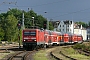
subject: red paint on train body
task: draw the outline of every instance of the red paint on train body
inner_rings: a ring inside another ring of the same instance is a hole
[[[56,45],[68,43],[82,43],[83,42],[83,38],[82,35],[71,34],[65,33],[63,34],[59,32],[47,30],[33,29],[24,29],[23,32],[23,39],[22,37],[23,41],[23,46],[24,48],[33,47],[33,48],[37,46],[42,46],[40,45],[45,46],[46,44],[46,46],[50,45],[54,45],[55,44]]]
[[[41,45],[45,43],[44,38],[44,31],[42,31],[38,29],[27,29],[23,30],[23,47],[30,47],[28,46],[33,47],[34,47],[38,45]]]

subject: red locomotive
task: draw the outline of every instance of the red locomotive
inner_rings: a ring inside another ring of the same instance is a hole
[[[43,45],[45,43],[44,38],[44,31],[43,31],[39,29],[26,29],[24,30],[23,31],[23,48],[27,48],[26,49],[30,47],[31,48],[33,48],[37,46]]]
[[[28,48],[33,49],[37,47],[42,47],[52,45],[58,45],[68,43],[82,43],[83,41],[83,37],[81,35],[71,34],[66,33],[62,34],[59,32],[47,30],[33,29],[26,29],[24,30],[23,31],[23,48],[28,49]]]

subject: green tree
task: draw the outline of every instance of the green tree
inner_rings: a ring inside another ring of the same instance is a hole
[[[2,29],[2,27],[1,27],[1,23],[0,23],[0,41],[4,39],[4,30]],[[1,22],[1,21],[0,21]]]
[[[88,24],[84,22],[78,21],[80,22],[76,22],[76,23],[82,25],[85,29],[88,25]]]
[[[9,11],[7,11],[6,15],[12,15],[12,14],[18,19],[22,17],[22,13],[23,11],[16,8],[12,9],[9,8]]]
[[[39,26],[41,28],[43,28],[43,24],[44,26],[43,21],[47,20],[41,15],[38,15],[35,21],[35,24]]]
[[[6,18],[6,22],[7,20],[6,25],[6,30],[5,28],[6,32],[6,36],[9,42],[10,41],[15,41],[16,38],[18,33],[17,30],[17,23],[18,21],[13,14],[12,15],[8,15]]]
[[[1,19],[0,24],[0,33],[1,31],[0,36],[0,40],[5,40],[12,41],[16,41],[18,38],[18,30],[17,25],[18,21],[21,21],[22,23],[22,15],[24,12],[24,16],[25,20],[24,18],[25,27],[27,28],[33,25],[32,21],[33,22],[32,16],[33,18],[34,16],[34,25],[39,27],[42,28],[43,28],[43,22],[47,20],[46,18],[45,18],[41,15],[37,15],[37,13],[36,13],[32,10],[25,12],[27,11],[23,11],[16,8],[12,9],[8,9],[10,10],[6,12],[8,13],[1,13],[0,16],[0,21]],[[49,22],[49,29],[52,30],[53,30],[53,27],[51,22]],[[21,30],[20,29],[20,31],[21,31]]]
[[[49,30],[53,30],[54,28],[52,23],[50,21],[49,23]]]
[[[88,23],[88,26],[90,26],[90,20]]]
[[[33,25],[33,21],[32,17],[34,17],[34,26],[36,23],[37,17],[37,13],[36,13],[32,10],[31,10],[27,12],[24,11],[25,17],[25,27],[29,27]]]

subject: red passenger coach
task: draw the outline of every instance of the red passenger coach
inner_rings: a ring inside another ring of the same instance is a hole
[[[55,31],[51,31],[51,37],[52,45],[53,45],[57,44],[58,40],[57,39],[57,33]]]
[[[51,34],[50,30],[45,30],[44,33],[45,37],[44,35],[45,43],[47,46],[49,45],[52,45],[51,36],[50,38]]]
[[[83,41],[83,39],[82,35],[73,34],[72,37],[72,43],[82,43]]]
[[[57,44],[60,45],[60,43],[62,40],[62,36],[61,32],[56,32],[57,34]]]
[[[26,29],[24,30],[23,31],[23,48],[35,48],[36,46],[43,45],[45,43],[44,38],[44,31],[43,31],[39,29]]]
[[[73,35],[72,36],[72,42],[74,43],[78,43],[78,38],[77,40],[78,36],[75,34]]]
[[[78,43],[82,43],[83,42],[83,38],[82,35],[78,35],[77,37]]]
[[[69,38],[70,38],[69,34],[65,33],[64,35],[63,33],[63,39],[64,43],[69,43]]]
[[[52,43],[54,45],[59,45],[61,40],[62,40],[62,36],[60,32],[53,31],[51,35]]]

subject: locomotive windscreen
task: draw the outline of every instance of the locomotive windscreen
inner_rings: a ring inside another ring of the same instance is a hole
[[[30,31],[28,32],[24,32],[24,35],[27,36],[36,36],[36,32]]]

